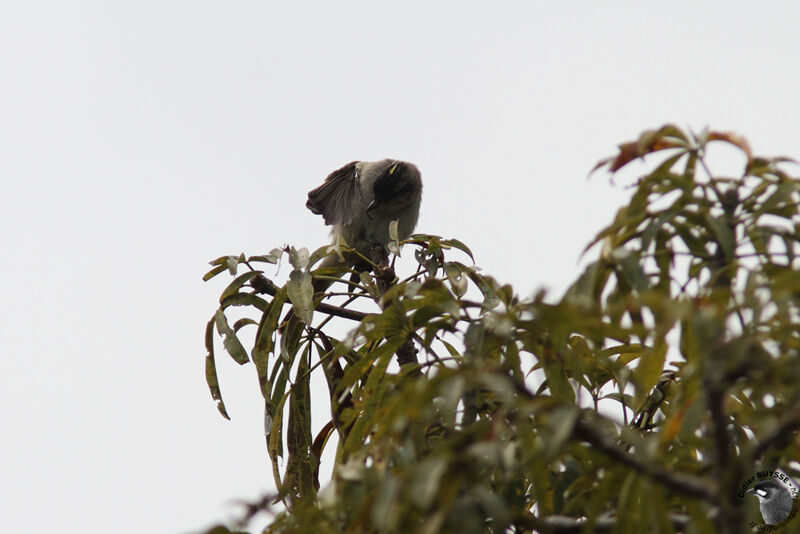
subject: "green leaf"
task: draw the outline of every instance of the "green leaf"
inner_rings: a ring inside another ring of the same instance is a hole
[[[649,289],[650,283],[648,277],[646,276],[637,256],[632,251],[622,248],[618,248],[612,252],[612,257],[619,268],[623,277],[631,287],[640,292]]]
[[[295,269],[290,274],[289,280],[286,285],[288,297],[292,303],[295,315],[306,324],[312,323],[314,309],[313,300],[313,288],[311,274],[306,270]]]
[[[280,463],[279,458],[283,456],[283,419],[284,405],[289,396],[290,392],[286,392],[281,398],[275,407],[270,433],[267,439],[267,446],[272,465],[273,475],[276,487],[280,489],[284,487],[280,472]]]
[[[464,273],[457,263],[449,262],[444,263],[445,272],[450,282],[451,288],[456,297],[459,298],[463,297],[467,290],[468,286],[467,281],[467,277],[464,276]]]
[[[412,501],[421,509],[428,509],[432,507],[435,502],[436,498],[442,478],[447,471],[449,464],[449,459],[447,455],[441,455],[428,457],[421,462],[414,468],[411,481],[410,490],[408,494]]]
[[[239,289],[245,284],[260,274],[260,271],[249,271],[237,277],[229,284],[223,292],[220,298],[220,302],[229,297],[238,293]]]
[[[563,449],[564,444],[571,436],[579,415],[578,409],[573,406],[562,406],[555,409],[547,418],[547,432],[542,433],[545,440],[545,447],[543,451],[545,458],[552,458],[558,455]]]
[[[262,298],[250,293],[235,293],[233,294],[221,299],[220,303],[223,310],[231,306],[251,306],[256,308],[263,312],[268,308],[268,302]]]
[[[278,417],[277,412],[280,408],[284,396],[287,392],[286,389],[286,385],[288,382],[289,366],[277,363],[273,369],[273,375],[270,381],[273,386],[268,406],[274,419]],[[274,375],[278,372],[277,376]]]
[[[543,364],[544,371],[547,378],[547,382],[548,388],[552,396],[567,403],[573,403],[575,399],[575,392],[568,380],[563,367],[562,362],[555,358],[548,358]]]
[[[207,324],[205,334],[205,344],[207,351],[205,363],[205,369],[206,381],[212,397],[215,402],[219,412],[226,419],[230,420],[225,407],[221,394],[216,370],[213,340],[213,331],[216,320],[216,315]]]
[[[207,281],[211,279],[218,274],[226,270],[226,266],[224,265],[219,265],[208,271],[203,277],[203,281]]]
[[[464,243],[457,239],[453,238],[441,241],[441,244],[453,247],[465,253],[469,256],[473,263],[475,262],[473,254],[469,248]]]
[[[563,298],[563,303],[569,303],[584,308],[592,308],[599,305],[599,300],[610,274],[609,264],[605,260],[601,259],[586,266],[582,274],[567,290]]]
[[[355,384],[359,380],[363,379],[372,367],[375,361],[387,355],[392,356],[406,340],[401,337],[395,337],[388,340],[377,348],[369,351],[365,354],[356,362],[352,365],[348,367],[343,376],[338,383],[335,398],[340,398],[342,394]]]
[[[256,325],[259,323],[254,320],[248,317],[242,318],[236,321],[233,326],[233,332],[237,332],[245,326],[250,325]]]
[[[225,349],[234,360],[241,365],[249,362],[249,358],[246,351],[233,330],[229,325],[225,316],[221,308],[218,309],[214,319],[218,333],[224,337],[223,345]]]
[[[650,350],[644,352],[641,356],[638,365],[634,371],[634,381],[636,385],[636,407],[639,408],[652,389],[658,383],[666,361],[667,345],[663,340]]]
[[[722,249],[726,262],[733,261],[735,244],[733,232],[729,225],[722,219],[706,214],[706,220],[715,235],[716,241]]]
[[[268,309],[263,313],[256,332],[252,356],[254,362],[257,370],[260,388],[264,398],[268,400],[270,396],[271,385],[268,376],[268,369],[269,355],[273,353],[275,346],[274,334],[276,330],[281,312],[284,304],[287,298],[287,291],[285,287],[279,290],[270,303]]]
[[[281,492],[288,491],[294,496],[305,498],[313,497],[315,493],[314,480],[314,474],[316,467],[316,461],[311,454],[312,439],[311,428],[311,414],[308,366],[307,362],[308,352],[300,358],[296,372],[295,381],[290,394],[289,403],[289,415],[287,427],[287,448],[288,454],[286,472],[284,478],[284,487]]]
[[[241,342],[232,330],[229,334],[225,336],[223,343],[225,349],[235,361],[241,365],[245,364],[249,362],[249,358],[245,349]]]

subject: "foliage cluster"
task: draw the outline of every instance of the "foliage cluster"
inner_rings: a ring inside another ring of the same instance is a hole
[[[310,289],[313,276],[342,276],[313,266],[330,251],[288,251],[293,269],[287,284],[279,288],[252,267],[255,262],[277,262],[282,250],[264,256],[219,258],[207,277],[247,267],[225,290],[206,332],[208,384],[222,414],[226,414],[215,372],[214,327],[224,338],[224,349],[239,363],[254,362],[265,403],[268,451],[279,493],[251,506],[249,515],[281,501],[267,533],[612,532],[745,532],[749,521],[761,521],[754,497],[741,497],[742,482],[758,471],[780,468],[797,477],[800,455],[800,273],[797,268],[800,237],[800,182],[787,173],[788,159],[753,157],[745,140],[732,134],[706,131],[693,135],[668,124],[620,146],[618,155],[597,164],[615,172],[641,157],[660,158],[632,187],[632,199],[588,246],[597,256],[560,300],[549,302],[541,292],[529,300],[453,255],[473,255],[462,242],[415,234],[404,246],[413,249],[419,269],[384,292],[374,276],[364,273],[349,282],[351,298],[375,301],[378,311],[369,314],[323,303]],[[714,143],[728,145],[743,155],[744,167],[739,177],[717,176],[707,164],[707,148]],[[331,483],[319,491],[319,459],[324,447],[337,443]],[[311,404],[331,402],[330,420],[315,437],[311,431]],[[338,339],[329,332],[330,313],[359,322],[349,334]],[[236,334],[249,324],[258,329],[249,355]],[[241,305],[256,313],[229,326],[225,312]],[[279,324],[283,307],[291,303],[305,320]],[[310,391],[311,373],[324,372],[328,392]],[[411,340],[418,349],[398,367],[392,360]]]

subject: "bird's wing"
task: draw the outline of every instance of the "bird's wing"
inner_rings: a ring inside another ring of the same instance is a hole
[[[330,173],[322,185],[308,193],[307,208],[315,214],[322,215],[326,225],[349,224],[360,207],[361,196],[356,165],[359,161],[353,161]]]

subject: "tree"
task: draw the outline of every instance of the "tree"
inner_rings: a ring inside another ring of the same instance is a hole
[[[615,173],[638,158],[661,159],[634,184],[631,200],[586,248],[597,255],[560,300],[548,301],[542,292],[527,300],[465,261],[472,253],[461,241],[417,234],[402,245],[413,249],[418,269],[400,281],[386,264],[349,280],[350,300],[336,307],[311,294],[312,276],[343,276],[341,271],[313,268],[329,251],[276,250],[265,256],[218,258],[205,278],[246,267],[221,294],[220,306],[206,330],[208,384],[221,413],[227,417],[215,371],[214,328],[224,337],[224,349],[239,363],[254,362],[265,401],[268,450],[279,492],[251,505],[243,523],[257,511],[281,504],[266,532],[282,533],[683,532],[745,532],[762,522],[756,499],[744,494],[758,476],[797,473],[800,448],[800,276],[797,253],[800,240],[800,181],[786,173],[790,159],[753,157],[745,140],[733,134],[708,131],[693,135],[668,124],[620,146],[618,154],[597,164]],[[726,143],[745,156],[740,177],[720,177],[708,167],[706,153],[712,143]],[[287,283],[280,288],[253,266],[260,262],[274,263],[287,252],[293,268]],[[319,491],[319,457],[333,435],[339,438],[331,483]],[[330,420],[317,436],[311,434],[311,404],[330,402]],[[351,332],[337,339],[329,330],[332,316],[357,322]],[[314,372],[323,373],[329,388],[323,400],[313,396],[308,384]],[[257,329],[250,355],[236,336],[248,324]],[[283,306],[292,303],[300,319],[279,326]],[[226,316],[236,306],[255,312],[229,325]],[[352,301],[371,300],[374,313],[355,310]]]

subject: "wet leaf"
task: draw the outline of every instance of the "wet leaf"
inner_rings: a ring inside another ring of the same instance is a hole
[[[288,298],[292,303],[295,315],[306,324],[312,323],[314,309],[313,300],[313,292],[312,279],[310,273],[306,270],[302,270],[296,269],[290,273],[289,280],[286,285]]]

